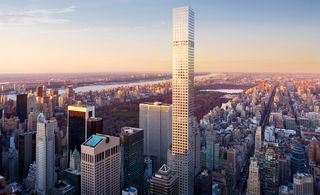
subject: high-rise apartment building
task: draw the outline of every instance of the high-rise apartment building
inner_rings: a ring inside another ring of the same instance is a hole
[[[195,180],[195,194],[203,195],[212,194],[212,175],[210,171],[206,170],[202,170],[197,176]]]
[[[27,176],[30,164],[32,164],[36,159],[36,131],[32,131],[34,132],[28,132],[19,134],[18,139],[18,160],[19,158],[18,165],[18,175],[20,180],[24,179]]]
[[[249,169],[249,175],[247,183],[247,194],[250,195],[259,195],[261,194],[260,189],[260,177],[258,161],[254,156],[253,158],[251,158]]]
[[[305,150],[303,148],[302,144],[298,143],[297,143],[294,147],[292,151],[290,159],[291,163],[291,171],[292,177],[295,173],[299,172],[303,172],[305,169],[305,161],[306,163],[305,156]]]
[[[150,195],[159,195],[157,194],[166,195],[174,195],[179,194],[179,188],[178,179],[178,175],[170,168],[165,164],[158,170],[158,171],[150,180],[150,185],[149,189]]]
[[[314,136],[309,144],[308,143],[307,152],[308,160],[311,161],[313,161],[316,165],[320,165],[320,141],[315,137]]]
[[[28,116],[27,109],[28,102],[28,98],[27,94],[19,94],[17,95],[16,108],[16,113],[18,117],[19,118],[21,123],[22,123],[26,120]]]
[[[72,86],[67,86],[66,89],[66,97],[70,98],[74,96],[75,94],[75,92]]]
[[[315,195],[316,194],[320,194],[320,167],[318,166],[313,168],[313,174],[312,172],[313,176],[314,190]]]
[[[103,135],[97,134],[98,135],[93,135],[88,139],[81,145],[81,194],[107,195],[116,195],[120,194],[120,139],[117,137]]]
[[[88,119],[95,116],[95,110],[93,106],[81,107],[83,106],[68,106],[68,120],[67,118],[68,124],[67,123],[68,129],[68,142],[69,150],[74,150],[76,147],[81,153],[81,149],[80,147],[82,143],[89,138],[88,133]]]
[[[157,170],[161,167],[160,166],[167,163],[167,152],[171,144],[172,138],[172,127],[171,129],[172,122],[171,118],[172,116],[172,105],[166,104],[159,102],[155,102],[153,103],[141,103],[139,110],[139,128],[144,129],[144,155],[152,157],[154,165],[154,169]]]
[[[28,117],[27,126],[27,130],[30,131],[36,131],[37,129],[37,121],[38,113],[33,111],[29,113]]]
[[[6,171],[7,175],[10,180],[15,180],[18,176],[18,150],[17,152],[15,141],[14,134],[12,134],[9,139],[9,144],[8,153],[7,151],[5,155]]]
[[[29,114],[31,112],[36,112],[37,110],[37,99],[35,95],[31,92],[28,93],[27,102],[27,113]]]
[[[220,147],[219,143],[215,143],[215,134],[212,132],[214,131],[207,131],[206,134],[205,142],[206,144],[205,161],[205,165],[206,169],[210,170],[210,171],[219,169],[219,157]]]
[[[255,154],[259,153],[261,149],[262,145],[262,130],[261,126],[258,126],[255,133]]]
[[[168,164],[173,170],[177,172],[179,180],[179,194],[185,194],[183,195],[193,194],[194,184],[194,124],[194,11],[189,7],[173,8],[173,67],[172,90],[172,157],[169,158],[173,160]]]
[[[36,89],[36,96],[39,97],[44,97],[46,94],[46,89],[44,85],[40,86],[37,86]]]
[[[260,170],[261,170],[261,193],[263,194],[267,194],[274,195],[278,194],[279,186],[279,167],[277,159],[277,155],[272,147],[271,147],[266,150],[265,154],[260,157],[262,157],[261,162],[262,166]]]
[[[279,156],[278,160],[279,170],[279,185],[287,185],[289,181],[290,173],[290,168],[289,164],[290,160],[289,156],[284,155],[280,155],[282,156]]]
[[[293,194],[296,195],[313,195],[314,193],[313,178],[311,174],[305,173],[297,173],[293,175]]]
[[[53,194],[54,182],[54,178],[55,160],[54,155],[55,157],[55,138],[54,133],[57,128],[57,121],[54,119],[46,120],[45,116],[42,112],[38,117],[37,127],[36,142],[36,188],[37,194],[42,195],[48,195]]]
[[[143,130],[139,128],[127,127],[123,127],[121,130],[120,141],[121,139],[121,151],[122,177],[121,182],[123,187],[127,188],[132,186],[138,188],[139,193],[143,190],[144,176],[144,167],[143,146],[143,142],[144,142],[143,138],[144,134]]]

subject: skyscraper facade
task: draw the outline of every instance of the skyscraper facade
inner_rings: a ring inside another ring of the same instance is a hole
[[[313,161],[316,165],[320,165],[320,141],[315,137],[314,136],[309,144],[308,143],[307,152],[308,160],[311,161]]]
[[[193,137],[194,131],[194,11],[189,7],[181,7],[173,9],[173,67],[172,90],[172,160],[169,166],[173,168],[177,173],[179,178],[179,194],[183,194],[185,195],[193,193],[194,183],[194,135]]]
[[[168,149],[171,144],[172,136],[172,132],[171,128],[172,122],[171,118],[172,116],[172,105],[166,104],[159,102],[155,102],[153,103],[141,103],[139,110],[139,127],[144,130],[144,155],[147,156],[153,157],[154,169],[159,170],[160,166],[167,163],[167,153]]]
[[[205,141],[206,145],[206,149],[205,156],[206,154],[205,161],[205,165],[206,169],[211,170],[209,171],[216,170],[219,168],[219,157],[220,147],[219,143],[215,143],[215,135],[211,130],[210,132],[206,132],[206,136]]]
[[[212,194],[212,175],[210,171],[206,170],[202,170],[197,176],[195,180],[195,194],[203,195]]]
[[[267,148],[265,154],[260,157],[262,157],[261,162],[261,193],[264,194],[276,195],[278,193],[279,187],[279,167],[277,159],[277,155],[274,149],[275,148],[269,147],[271,148]]]
[[[36,131],[37,129],[37,121],[38,113],[33,111],[29,113],[28,118],[27,125],[27,129],[29,132],[32,131]]]
[[[81,145],[81,194],[110,195],[116,195],[120,194],[120,141],[118,137],[109,136],[103,135],[93,135]]]
[[[87,138],[89,138],[87,130],[88,130],[88,119],[95,116],[95,110],[93,106],[81,107],[83,106],[68,106],[68,140],[69,150],[74,150],[76,147],[80,152],[81,150],[80,146]]]
[[[311,174],[305,173],[297,173],[293,175],[293,194],[296,195],[313,195],[314,193],[313,178]]]
[[[30,164],[32,164],[36,159],[35,160],[36,152],[36,131],[32,131],[34,132],[28,132],[19,134],[18,139],[18,160],[19,158],[18,165],[18,175],[20,180],[21,180],[27,176]]]
[[[37,100],[35,95],[33,94],[35,93],[30,92],[28,93],[27,102],[27,113],[29,114],[31,112],[36,112],[37,110]]]
[[[45,116],[42,112],[38,117],[37,127],[36,142],[36,188],[37,194],[42,195],[48,195],[53,194],[54,183],[54,179],[55,157],[54,159],[55,153],[55,141],[54,132],[57,127],[57,121],[54,119],[46,120]]]
[[[289,181],[290,165],[289,167],[290,158],[287,156],[279,156],[278,160],[279,168],[279,185],[287,185],[287,184]]]
[[[123,127],[121,130],[121,134],[120,138],[121,142],[121,152],[122,158],[121,156],[122,172],[122,183],[123,187],[127,188],[132,186],[137,188],[141,192],[143,188],[144,170],[143,144],[143,130],[139,128],[127,127]]]
[[[89,137],[94,134],[103,134],[103,119],[100,117],[90,117],[87,122],[87,137]]]
[[[28,116],[27,109],[28,102],[27,104],[28,97],[27,94],[18,94],[17,97],[16,107],[16,111],[17,115],[20,120],[21,124],[22,123],[27,119]]]
[[[294,147],[292,151],[290,159],[291,161],[291,174],[293,175],[298,172],[303,172],[305,169],[305,161],[306,163],[305,156],[305,151],[300,143],[297,143]]]
[[[75,94],[74,90],[72,86],[67,86],[66,89],[66,97],[70,98],[74,96]]]
[[[262,130],[261,126],[258,126],[255,133],[255,154],[259,153],[261,149],[262,145]]]
[[[46,90],[44,85],[40,86],[37,86],[36,89],[36,96],[39,97],[44,97],[46,93]]]
[[[249,168],[249,175],[247,185],[247,194],[250,195],[259,195],[261,194],[260,189],[260,177],[258,161],[254,156],[251,160]]]

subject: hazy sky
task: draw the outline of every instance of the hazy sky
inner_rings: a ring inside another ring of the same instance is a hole
[[[320,72],[320,0],[199,0],[187,1],[165,0],[11,0],[0,0],[0,73],[74,72],[145,71],[171,71],[171,41],[172,7],[190,5],[195,11],[195,43],[196,71],[209,71],[213,72],[238,71],[245,72],[249,71],[298,72]]]

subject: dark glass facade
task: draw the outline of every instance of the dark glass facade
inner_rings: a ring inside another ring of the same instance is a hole
[[[62,171],[61,175],[61,179],[66,181],[70,184],[75,188],[75,192],[72,194],[76,195],[80,195],[81,193],[81,176],[80,172],[76,172],[69,169]]]
[[[27,118],[27,94],[19,94],[18,96],[17,94],[16,109],[16,113],[18,117],[19,118],[21,123],[23,123]]]
[[[212,177],[211,172],[207,170],[203,170],[203,171],[199,173],[195,180],[195,194],[200,195],[211,195],[212,193]]]
[[[18,149],[19,160],[18,165],[19,163],[18,170],[18,175],[20,180],[21,180],[27,176],[30,164],[32,164],[36,159],[35,160],[36,152],[36,133],[35,131],[33,132],[29,132],[21,134],[19,134],[18,141]]]
[[[143,191],[144,165],[143,149],[144,147],[143,142],[144,134],[142,129],[134,128],[122,128],[121,133],[121,142],[122,168],[123,166],[122,175],[122,183],[124,188],[133,186],[137,188],[139,193]]]
[[[305,152],[301,144],[299,143],[297,143],[293,149],[292,151],[291,158],[291,174],[293,175],[298,172],[303,172],[305,169]]]
[[[89,137],[94,134],[103,134],[103,119],[99,117],[92,117],[88,119],[87,126],[87,137]]]
[[[45,87],[43,86],[37,86],[36,89],[36,96],[40,97],[44,97],[45,95]]]
[[[74,150],[75,146],[80,152],[81,148],[81,144],[85,141],[85,136],[86,118],[86,114],[85,112],[73,111],[69,111],[69,124],[68,129],[69,137],[68,135],[69,150]]]

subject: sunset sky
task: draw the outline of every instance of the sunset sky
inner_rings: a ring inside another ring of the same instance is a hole
[[[195,11],[195,41],[196,71],[227,72],[320,72],[320,0],[198,0],[188,1],[166,0],[25,0],[0,0],[0,73],[96,72],[143,71],[171,71],[172,8],[179,6],[190,5]]]

